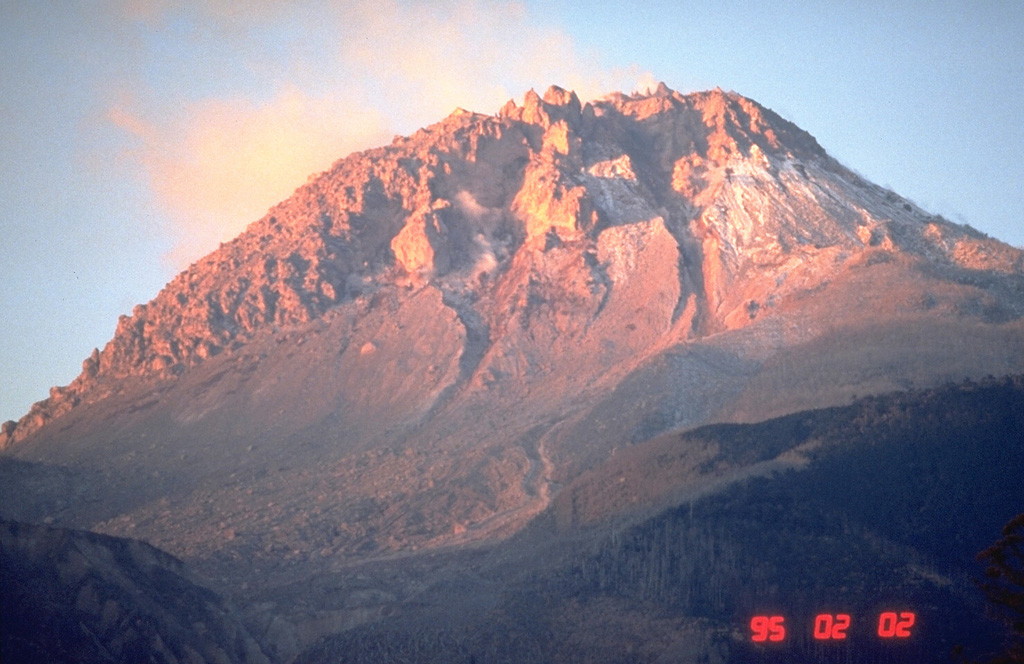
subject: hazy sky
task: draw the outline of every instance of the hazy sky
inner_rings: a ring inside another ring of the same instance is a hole
[[[398,2],[394,0],[172,2],[168,0],[0,0],[0,340],[0,420],[17,419],[53,385],[70,383],[91,350],[109,341],[119,315],[152,298],[180,269],[236,234],[302,183],[350,151],[376,146],[445,116],[457,106],[492,114],[508,99],[553,83],[576,89],[584,99],[614,90],[630,91],[661,81],[683,92],[719,86],[751,97],[805,128],[841,162],[932,211],[1024,247],[1024,11],[1021,2],[869,2],[606,2]]]

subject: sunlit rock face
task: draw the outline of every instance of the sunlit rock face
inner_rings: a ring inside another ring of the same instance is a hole
[[[0,441],[13,456],[82,468],[104,479],[81,489],[91,500],[56,506],[14,496],[13,511],[146,539],[228,576],[253,568],[301,565],[507,536],[543,508],[560,485],[622,448],[666,430],[724,419],[752,419],[847,401],[854,395],[1024,369],[1024,256],[1021,251],[934,216],[841,166],[802,130],[748,98],[719,90],[684,95],[661,86],[651,94],[615,95],[587,103],[557,86],[488,115],[461,110],[388,146],[350,155],[309,181],[238,236],[176,276],[155,298],[119,321],[114,338],[85,361],[81,375],[0,432]]]

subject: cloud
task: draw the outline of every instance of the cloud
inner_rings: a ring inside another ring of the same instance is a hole
[[[509,98],[521,98],[527,89],[555,84],[572,89],[586,100],[617,89],[631,90],[651,84],[651,76],[637,67],[602,68],[599,54],[582,51],[563,30],[541,24],[519,3],[478,0],[409,3],[392,0],[326,1],[301,6],[276,2],[230,3],[219,0],[187,10],[164,0],[124,0],[122,16],[140,32],[140,72],[167,70],[167,58],[181,57],[177,75],[124,81],[106,119],[132,139],[128,154],[145,176],[156,202],[169,218],[175,247],[170,258],[178,269],[236,234],[314,174],[349,152],[386,143],[395,132],[407,133],[442,118],[458,106],[493,113]]]
[[[539,24],[519,3],[489,1],[420,3],[411,5],[393,0],[363,3],[345,15],[349,25],[355,24],[354,37],[340,46],[340,60],[360,66],[383,84],[382,94],[407,113],[412,99],[417,109],[429,108],[433,118],[458,106],[482,112],[493,112],[510,97],[520,97],[527,89],[555,84],[576,90],[582,99],[591,99],[613,90],[631,89],[648,75],[636,66],[609,69],[601,66],[599,53],[582,51],[564,30]]]
[[[269,207],[290,195],[311,174],[325,169],[339,157],[390,138],[384,120],[372,110],[360,109],[349,100],[308,97],[299,90],[287,89],[266,103],[257,105],[244,99],[215,99],[197,103],[184,109],[180,121],[172,126],[155,126],[122,107],[112,107],[108,119],[139,140],[133,156],[141,166],[157,200],[174,224],[175,247],[169,257],[178,268],[241,232],[251,222],[262,216]]]
[[[199,2],[188,3],[190,12],[201,17],[205,20],[217,22],[223,25],[252,25],[261,20],[265,20],[271,15],[282,16],[290,3],[283,0],[247,0],[243,3],[236,0],[203,0]],[[115,0],[112,7],[115,13],[129,20],[142,22],[156,28],[166,27],[168,16],[177,15],[184,5],[179,0]]]

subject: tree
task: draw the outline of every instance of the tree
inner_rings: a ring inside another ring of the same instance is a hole
[[[983,579],[978,585],[986,595],[990,604],[990,610],[994,617],[1008,626],[1010,632],[1005,652],[990,660],[994,664],[1024,664],[1024,512],[1009,521],[1002,531],[1003,537],[977,555],[977,559],[987,565]]]

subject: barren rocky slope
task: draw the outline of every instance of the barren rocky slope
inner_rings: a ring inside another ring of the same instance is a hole
[[[1020,277],[1024,264],[1022,252],[926,213],[896,195],[866,182],[828,157],[811,136],[746,98],[718,91],[684,96],[662,87],[652,96],[615,96],[583,107],[574,94],[552,87],[542,99],[530,92],[521,108],[511,102],[495,117],[462,111],[391,146],[352,155],[311,181],[240,236],[180,274],[152,301],[121,320],[113,341],[85,361],[80,378],[37,405],[21,422],[5,424],[4,442],[21,440],[80,404],[101,401],[125,378],[168,378],[225,351],[237,350],[262,333],[300,327],[345,304],[364,304],[387,288],[447,314],[462,340],[457,344],[461,371],[483,382],[511,373],[517,378],[556,371],[558,355],[544,341],[596,343],[608,366],[661,345],[702,338],[805,309],[815,292],[837,280],[862,288],[831,304],[837,328],[866,299],[879,317],[922,312],[967,316],[995,324],[1021,317]],[[892,288],[884,294],[858,284],[857,272],[881,272]],[[820,329],[773,329],[783,340],[813,338]],[[821,316],[789,316],[788,328]],[[617,350],[606,339],[620,338]]]
[[[718,90],[684,96],[662,86],[650,95],[616,95],[586,104],[557,86],[489,116],[462,111],[382,148],[351,155],[309,181],[235,239],[181,273],[154,299],[120,320],[114,338],[84,362],[82,374],[0,432],[4,454],[1,511],[6,516],[145,539],[188,561],[241,597],[263,598],[315,574],[340,573],[354,563],[492,541],[513,534],[548,505],[561,487],[624,447],[669,430],[721,420],[749,419],[848,402],[853,395],[1024,370],[1024,252],[933,215],[854,174],[826,154],[813,137],[747,98]],[[388,603],[372,599],[295,622],[297,642],[372,618]]]

